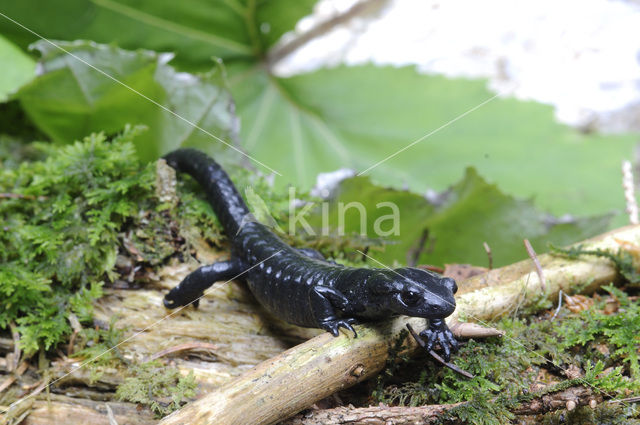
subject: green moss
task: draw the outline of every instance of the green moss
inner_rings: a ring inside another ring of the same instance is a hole
[[[542,417],[540,422],[544,425],[562,425],[566,424],[583,425],[640,425],[640,420],[637,419],[637,412],[634,407],[626,407],[604,403],[599,405],[594,409],[587,407],[580,407],[570,412],[563,410],[548,413]]]
[[[117,388],[116,397],[121,400],[140,404],[148,407],[159,417],[164,416],[180,408],[190,398],[195,396],[196,384],[192,370],[187,376],[182,376],[178,369],[167,367],[157,360],[133,366],[129,372],[131,376],[126,378],[124,382]]]
[[[153,265],[161,264],[168,256],[185,251],[187,242],[199,236],[216,243],[220,238],[219,227],[209,211],[193,193],[180,188],[181,206],[172,210],[164,209],[155,194],[155,164],[142,165],[137,159],[131,141],[144,129],[136,127],[127,129],[121,134],[109,139],[104,134],[93,134],[81,142],[62,147],[49,144],[32,144],[18,152],[19,161],[10,159],[8,152],[13,141],[9,138],[0,138],[2,168],[0,172],[0,221],[3,227],[0,238],[0,296],[4,298],[3,309],[0,313],[0,329],[5,329],[12,322],[16,322],[21,336],[20,345],[29,354],[41,348],[49,349],[65,339],[70,332],[69,315],[73,314],[83,323],[90,323],[93,301],[101,295],[102,284],[118,277],[114,267],[118,253],[135,257],[135,261]],[[193,229],[203,229],[198,235]]]
[[[72,313],[84,325],[91,324],[93,301],[101,296],[103,285],[131,272],[116,268],[117,257],[129,257],[129,263],[143,266],[136,269],[161,266],[172,256],[186,257],[196,254],[195,248],[203,240],[213,246],[222,247],[225,242],[219,223],[200,186],[185,174],[177,177],[176,198],[180,202],[168,202],[156,193],[157,164],[143,164],[137,159],[132,141],[145,129],[128,127],[120,134],[110,138],[102,134],[94,134],[72,145],[59,146],[46,143],[25,144],[14,138],[0,135],[0,247],[0,294],[4,302],[0,317],[0,330],[15,322],[21,337],[20,344],[27,354],[54,347],[72,333],[68,318]],[[263,199],[279,225],[286,229],[289,201],[287,192],[275,193],[263,177],[238,168],[230,170],[242,194],[245,187],[251,187]],[[310,241],[294,236],[284,236],[287,241],[299,246],[311,246],[322,249],[326,254],[347,258],[344,252],[354,246],[351,238],[328,238]]]
[[[565,337],[559,347],[561,350],[574,347],[585,348],[576,355],[590,361],[602,361],[610,364],[619,361],[627,364],[631,378],[640,382],[640,367],[639,362],[640,340],[640,307],[636,301],[632,302],[626,293],[612,286],[602,288],[618,300],[620,305],[618,311],[613,314],[606,314],[604,310],[604,301],[600,301],[595,307],[581,312],[575,320],[564,321],[558,332]],[[612,356],[606,355],[600,351],[593,348],[596,344],[606,344]]]
[[[83,328],[78,337],[78,350],[74,352],[74,356],[84,358],[83,366],[86,366],[90,371],[90,382],[95,382],[101,378],[106,368],[114,368],[124,365],[129,365],[129,361],[126,360],[119,348],[119,344],[123,339],[126,329],[115,327],[118,318],[114,315],[111,319],[106,329],[98,327]]]
[[[577,259],[581,256],[585,255],[589,255],[601,257],[611,260],[621,275],[632,285],[636,285],[640,284],[640,274],[634,263],[632,254],[628,251],[621,248],[616,252],[601,249],[591,250],[582,249],[582,246],[571,247],[567,249],[559,248],[551,245],[551,252],[557,255],[562,255],[572,259]]]
[[[394,405],[406,405],[463,403],[443,415],[443,421],[456,419],[475,424],[507,424],[512,416],[511,410],[521,403],[577,385],[589,386],[594,391],[603,393],[606,398],[623,398],[640,393],[640,380],[635,378],[640,334],[638,307],[621,291],[612,287],[605,288],[620,301],[620,309],[615,315],[604,314],[604,301],[596,304],[589,310],[576,314],[563,310],[559,317],[561,322],[552,322],[545,318],[530,321],[514,318],[504,318],[495,325],[506,332],[505,337],[465,342],[453,360],[457,366],[473,374],[474,379],[464,379],[452,371],[436,364],[424,352],[414,359],[394,358],[394,363],[387,366],[386,372],[381,375],[372,397],[374,401]],[[581,369],[584,375],[579,379],[566,379],[562,371],[572,364]],[[537,386],[543,369],[552,380],[541,392],[531,392]],[[605,344],[611,347],[611,356],[606,356],[596,349],[596,344]]]
[[[130,128],[110,143],[103,134],[95,134],[82,141],[63,148],[42,144],[35,146],[49,156],[46,160],[25,162],[0,170],[0,191],[14,196],[0,199],[0,220],[4,227],[0,237],[0,245],[5,247],[0,254],[0,293],[6,300],[6,308],[0,314],[0,327],[4,328],[12,321],[16,321],[21,335],[21,347],[30,354],[40,347],[50,348],[69,333],[68,314],[73,313],[83,322],[90,318],[92,301],[101,294],[101,283],[112,271],[117,254],[118,232],[128,219],[137,215],[139,202],[152,187],[152,181],[145,179],[136,160],[130,140],[138,131]]]

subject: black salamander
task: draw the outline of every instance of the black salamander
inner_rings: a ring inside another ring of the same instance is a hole
[[[458,290],[455,281],[421,269],[406,267],[393,270],[348,267],[329,262],[317,251],[310,249],[296,249],[286,244],[270,230],[259,222],[250,219],[250,211],[225,171],[211,158],[196,149],[179,149],[163,157],[170,166],[193,177],[203,188],[231,243],[231,259],[201,267],[190,274],[164,297],[164,304],[168,309],[192,303],[197,306],[198,299],[206,289],[216,282],[238,278],[246,281],[252,293],[266,309],[286,321],[300,326],[321,328],[337,336],[340,327],[350,330],[357,336],[351,324],[363,321],[384,319],[397,314],[429,319],[429,327],[419,335],[426,339],[426,349],[430,351],[435,344],[439,344],[447,361],[451,352],[457,350],[457,341],[443,320],[455,310],[454,294]]]

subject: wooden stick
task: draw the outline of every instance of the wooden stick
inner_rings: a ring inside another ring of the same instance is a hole
[[[536,253],[535,252],[528,239],[524,239],[523,241],[528,254],[534,263],[536,267],[536,271],[538,275],[542,291],[544,292],[546,290],[546,286],[544,274]]]
[[[156,353],[149,357],[149,361],[155,360],[166,355],[182,351],[193,350],[203,350],[215,352],[219,348],[217,345],[198,341],[188,343],[180,344],[176,346],[166,349]]]
[[[19,377],[25,372],[28,367],[27,361],[25,360],[17,367],[13,374],[0,384],[0,393],[4,392],[7,388],[13,384],[17,379]]]
[[[384,425],[388,424],[401,425],[432,424],[440,419],[442,414],[451,409],[463,403],[455,403],[457,404],[431,405],[412,407],[393,407],[382,405],[361,408],[347,407],[341,407],[312,411],[306,415],[299,415],[289,420],[283,422],[282,425],[336,425],[340,424],[359,425]]]
[[[472,379],[474,376],[468,372],[461,369],[454,364],[447,362],[434,351],[429,349],[429,354],[437,361],[444,366],[449,368],[455,372],[467,378]],[[424,349],[426,348],[426,344],[414,330],[412,326],[408,322],[406,326],[409,332],[420,346]]]
[[[465,403],[457,403],[453,404],[417,406],[418,407],[391,407],[383,405],[360,408],[348,407],[341,407],[312,411],[304,415],[298,415],[282,423],[281,425],[382,425],[390,423],[397,425],[406,425],[439,423],[442,414]],[[511,411],[517,415],[536,415],[565,408],[572,403],[574,408],[578,406],[596,405],[602,402],[602,396],[593,394],[589,388],[581,387],[571,387],[560,392],[550,393],[522,404]]]
[[[408,323],[421,330],[426,324],[422,319],[400,317],[394,320],[358,327],[358,339],[343,334],[336,338],[324,333],[273,358],[264,362],[197,401],[188,405],[161,421],[161,425],[174,425],[188,423],[196,425],[271,424],[288,417],[337,391],[373,376],[383,368],[391,346]],[[545,270],[546,292],[541,294],[539,280],[529,278],[537,273],[531,261],[527,260],[473,277],[459,284],[456,310],[448,320],[449,324],[463,318],[475,321],[484,322],[508,313],[517,306],[524,307],[533,305],[543,296],[555,298],[561,288],[565,293],[572,287],[583,284],[585,293],[618,279],[619,275],[609,260],[588,255],[578,261],[545,254],[538,256],[540,267]],[[620,248],[619,240],[637,243],[640,239],[640,226],[628,226],[582,243],[584,249],[604,249],[616,251]],[[411,338],[406,338],[407,351],[415,350],[417,346]]]
[[[490,247],[487,242],[483,242],[483,245],[485,250],[487,254],[488,260],[488,268],[489,270],[493,269],[493,261],[492,252]]]

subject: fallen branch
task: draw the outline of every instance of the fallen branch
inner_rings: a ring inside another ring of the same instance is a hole
[[[363,408],[345,407],[340,407],[332,409],[320,410],[312,411],[295,417],[282,423],[281,425],[335,425],[339,424],[360,425],[384,425],[388,424],[401,425],[408,425],[427,424],[435,422],[445,412],[461,404],[462,403],[443,405],[431,405],[415,407],[391,407],[382,405]]]
[[[383,405],[363,408],[343,407],[321,410],[314,410],[301,414],[281,423],[280,425],[382,425],[391,423],[395,425],[412,425],[436,423],[441,420],[441,416],[448,411],[465,404],[464,402],[444,405],[430,405],[414,407],[391,407]],[[589,406],[593,407],[602,402],[602,396],[593,394],[590,389],[583,387],[572,387],[563,391],[547,394],[530,401],[521,404],[511,411],[517,415],[536,415],[571,407],[571,411],[578,406]]]
[[[424,321],[414,318],[401,317],[392,321],[361,326],[357,329],[359,337],[355,339],[344,334],[336,338],[324,333],[277,356],[264,362],[197,401],[188,405],[161,421],[161,425],[180,424],[272,424],[296,413],[333,393],[377,374],[384,366],[390,347],[408,323],[415,327],[424,327]],[[537,256],[545,274],[546,292],[540,293],[541,282],[531,261],[527,260],[473,277],[460,283],[456,310],[448,321],[450,325],[462,318],[483,322],[507,314],[517,306],[524,307],[532,306],[543,297],[555,298],[559,290],[570,293],[573,286],[582,285],[582,290],[587,292],[618,279],[618,274],[609,260],[597,257],[586,257],[577,261],[547,254]],[[636,242],[640,239],[640,226],[628,226],[582,243],[584,248],[617,251],[620,247],[618,240]],[[417,346],[411,337],[405,341],[407,352],[415,350]]]
[[[354,4],[352,7],[343,13],[334,16],[324,21],[317,24],[316,26],[285,43],[276,45],[269,53],[267,60],[269,67],[272,67],[282,59],[290,54],[308,42],[328,32],[338,26],[346,23],[356,17],[374,13],[382,8],[387,0],[364,0]]]
[[[27,361],[23,361],[9,377],[4,381],[0,385],[0,393],[4,392],[7,388],[13,384],[27,369],[28,365]]]

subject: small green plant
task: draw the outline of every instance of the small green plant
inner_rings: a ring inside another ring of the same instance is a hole
[[[503,318],[496,326],[507,332],[503,338],[492,338],[478,342],[470,340],[464,344],[453,360],[457,366],[473,374],[474,379],[464,379],[450,370],[436,364],[423,353],[417,359],[395,358],[395,362],[387,366],[387,372],[381,375],[372,397],[374,401],[394,405],[409,405],[463,403],[444,414],[442,419],[456,419],[466,423],[489,425],[508,423],[514,415],[510,411],[521,403],[574,386],[583,385],[608,397],[625,397],[640,392],[640,381],[635,378],[639,345],[640,325],[638,307],[624,292],[610,286],[605,288],[620,301],[620,309],[616,314],[608,315],[603,312],[604,301],[581,313],[562,314],[562,323],[552,322],[545,318],[528,321],[515,318]],[[583,377],[576,379],[567,379],[557,372],[567,368],[572,363],[584,371]],[[556,375],[541,391],[531,391],[538,385],[542,368],[550,376]],[[595,343],[612,345],[612,356],[605,356],[595,348]],[[629,362],[628,372],[614,361]],[[423,371],[416,375],[417,363]]]
[[[634,263],[632,254],[628,251],[621,248],[615,253],[608,250],[599,249],[593,250],[589,250],[583,249],[581,245],[564,249],[551,245],[551,252],[559,255],[563,255],[571,259],[577,259],[583,255],[591,255],[606,258],[612,261],[618,271],[630,284],[635,285],[640,283],[640,275],[636,266]]]
[[[613,358],[629,364],[630,377],[636,380],[640,380],[639,352],[640,348],[640,307],[637,302],[632,302],[627,294],[614,286],[610,285],[603,288],[613,296],[620,304],[618,312],[611,314],[606,314],[603,309],[604,300],[594,307],[580,313],[577,320],[566,320],[559,331],[565,338],[558,349],[565,349],[576,346],[585,347],[592,342],[604,344],[611,347]],[[599,351],[586,349],[584,355],[585,359],[590,360],[610,361]]]
[[[181,207],[172,209],[161,203],[155,194],[155,165],[142,165],[136,157],[132,141],[144,128],[128,126],[121,134],[109,139],[103,134],[93,134],[80,142],[62,147],[43,143],[27,145],[29,154],[19,151],[22,161],[12,161],[8,149],[0,148],[0,160],[3,166],[0,170],[0,221],[3,227],[0,236],[0,295],[4,300],[0,318],[0,330],[15,322],[21,336],[20,345],[28,355],[41,348],[48,349],[63,341],[70,332],[69,315],[73,314],[84,324],[91,322],[93,301],[101,296],[103,283],[118,277],[115,265],[118,254],[133,256],[135,261],[157,267],[171,255],[185,249],[194,238],[203,238],[212,243],[220,243],[221,236],[219,226],[205,201],[182,185],[178,187]],[[2,146],[13,143],[10,138],[0,138]]]
[[[80,332],[78,337],[80,349],[72,354],[84,359],[83,363],[90,371],[90,380],[92,383],[98,381],[103,375],[105,368],[112,367],[116,367],[120,365],[128,365],[129,361],[125,359],[119,347],[120,343],[123,339],[126,329],[115,326],[118,319],[115,315],[111,319],[107,328],[93,327],[83,328]]]
[[[0,241],[3,248],[0,254],[0,293],[5,301],[3,310],[0,314],[0,328],[5,328],[12,320],[18,324],[22,348],[28,353],[33,353],[41,347],[48,349],[62,340],[71,331],[67,316],[72,312],[83,322],[90,320],[93,300],[101,295],[101,281],[113,277],[113,269],[118,251],[118,232],[126,222],[138,214],[140,201],[152,193],[153,182],[136,161],[131,139],[139,133],[139,128],[129,128],[110,142],[103,134],[93,134],[83,141],[61,148],[45,144],[37,144],[33,146],[48,157],[44,160],[25,162],[0,170],[0,192],[7,194],[0,202],[0,220],[3,224]]]
[[[179,409],[190,398],[195,396],[196,384],[192,370],[187,376],[183,376],[178,369],[167,367],[158,361],[153,361],[133,366],[130,371],[130,376],[117,388],[116,397],[121,400],[140,404],[149,407],[159,418]]]

